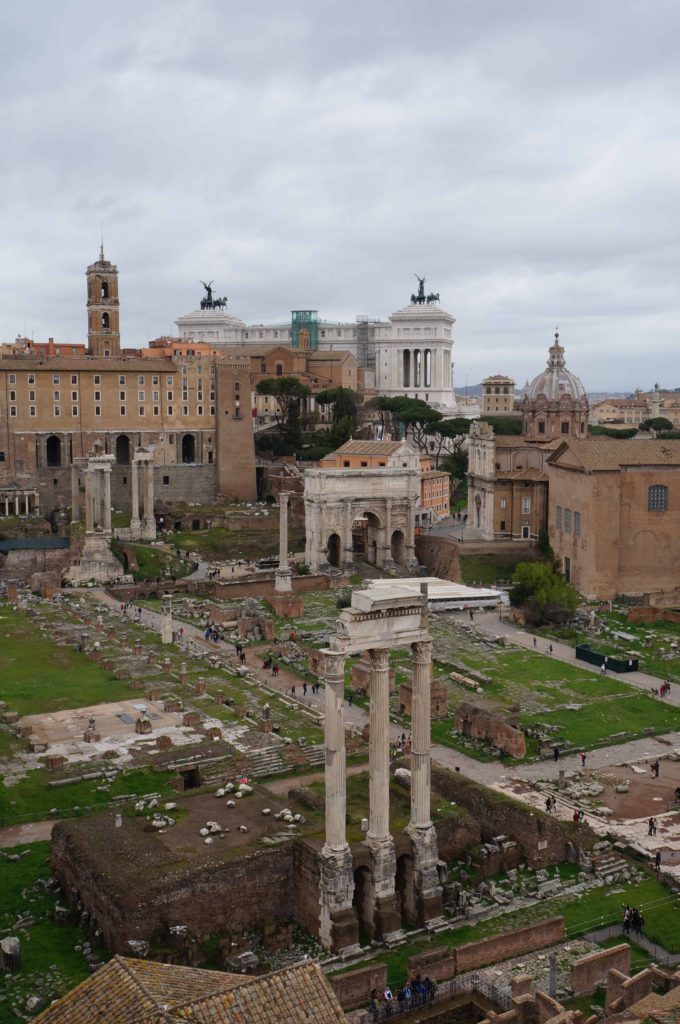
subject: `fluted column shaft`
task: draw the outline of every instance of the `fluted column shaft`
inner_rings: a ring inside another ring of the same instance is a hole
[[[324,730],[325,752],[325,847],[335,851],[341,850],[347,847],[346,832],[346,759],[344,717],[344,654],[324,650],[325,718]]]
[[[146,465],[146,471],[147,475],[146,482],[146,491],[144,512],[145,518],[149,524],[155,522],[154,511],[154,479],[153,475],[154,465],[152,460],[149,460]]]
[[[102,502],[103,512],[103,529],[107,531],[111,531],[111,471],[109,467],[103,474],[103,498]]]
[[[370,699],[369,776],[369,828],[367,837],[369,841],[381,841],[389,838],[389,651],[381,649],[373,649],[368,652],[371,664]]]
[[[279,569],[288,569],[288,512],[289,492],[281,492],[279,496],[280,505],[279,522]]]
[[[412,686],[411,772],[411,825],[418,827],[429,827],[431,823],[430,793],[431,789],[431,688],[432,666],[432,642],[428,640],[412,644],[413,681]]]
[[[139,465],[137,461],[133,456],[131,467],[131,526],[139,526]]]

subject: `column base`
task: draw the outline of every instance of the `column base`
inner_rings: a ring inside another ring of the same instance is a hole
[[[155,518],[151,517],[145,517],[141,525],[141,534],[143,539],[148,540],[155,540],[157,535]]]
[[[391,555],[384,558],[382,565],[383,568],[390,570],[397,570],[397,564],[391,556]]]
[[[443,910],[443,891],[439,879],[437,865],[439,861],[436,831],[433,824],[422,826],[409,825],[407,829],[412,841],[414,874],[414,892],[417,923],[423,925],[441,918]]]
[[[405,566],[409,571],[416,572],[421,568],[416,557],[414,556],[406,559]]]
[[[353,861],[350,849],[347,845],[338,851],[324,845],[320,855],[320,902],[319,939],[324,948],[336,952],[350,950],[359,945],[359,927],[356,912],[353,904],[354,886]]]
[[[292,571],[288,568],[277,569],[275,572],[275,591],[278,593],[292,593]]]
[[[368,837],[367,842],[371,856],[371,875],[373,886],[373,939],[387,941],[387,937],[401,931],[401,915],[397,905],[395,888],[396,866],[396,854],[393,840],[391,836],[386,839],[373,840]]]

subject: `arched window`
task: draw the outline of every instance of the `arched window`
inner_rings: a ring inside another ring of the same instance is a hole
[[[102,314],[102,327],[105,331],[109,329],[109,315],[107,311]]]
[[[275,368],[275,372],[276,376],[282,376],[283,374],[283,364],[277,362]]]
[[[101,299],[109,299],[109,285],[107,281],[101,281]]]
[[[668,511],[668,489],[666,485],[653,485],[648,488],[648,511]]]

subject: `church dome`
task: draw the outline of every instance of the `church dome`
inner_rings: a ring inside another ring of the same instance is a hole
[[[559,342],[559,334],[556,330],[554,344],[550,347],[547,368],[526,385],[522,396],[524,400],[533,401],[543,394],[549,402],[558,402],[565,396],[576,401],[585,397],[585,390],[579,378],[566,368],[564,357],[564,349]]]

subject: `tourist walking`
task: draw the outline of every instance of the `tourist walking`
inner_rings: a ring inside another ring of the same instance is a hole
[[[581,762],[583,768],[585,768],[586,760],[587,756],[586,752],[582,751],[580,754]]]

